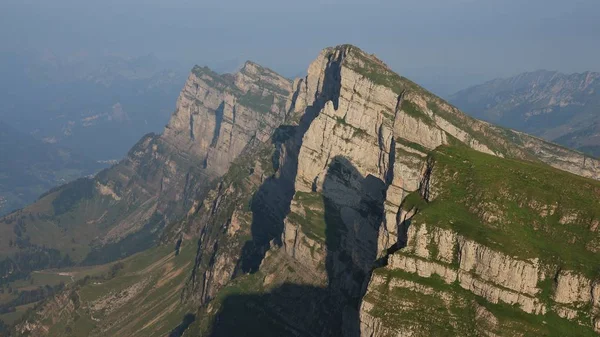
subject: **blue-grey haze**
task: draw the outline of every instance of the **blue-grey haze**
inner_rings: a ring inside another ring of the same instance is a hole
[[[290,77],[303,72],[307,64],[323,47],[343,43],[352,43],[378,55],[397,71],[444,95],[483,80],[541,68],[571,72],[600,69],[600,0],[442,0],[350,1],[225,0],[215,1],[163,0],[0,0],[0,51],[51,51],[57,55],[87,54],[110,54],[134,56],[153,54],[177,68],[189,68],[196,63],[224,69],[234,68],[248,58],[266,65]]]

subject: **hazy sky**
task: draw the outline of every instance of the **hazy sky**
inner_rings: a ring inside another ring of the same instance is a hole
[[[544,68],[567,72],[600,71],[600,0],[445,0],[397,1],[233,0],[208,1],[166,0],[0,0],[0,51],[49,50],[61,54],[85,51],[91,53],[113,53],[134,56],[152,53],[176,66],[190,68],[194,64],[222,67],[236,65],[249,58],[289,76],[304,72],[308,64],[323,47],[344,43],[352,43],[371,53],[375,53],[397,71],[444,95],[473,83],[499,76],[509,76],[519,72]]]

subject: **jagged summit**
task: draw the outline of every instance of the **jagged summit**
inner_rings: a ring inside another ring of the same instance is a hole
[[[251,91],[262,96],[272,93],[285,100],[291,91],[291,85],[292,81],[280,75],[274,71],[257,63],[247,60],[239,70],[233,73],[228,73],[220,74],[215,72],[208,67],[204,66],[194,66],[190,75],[196,78],[189,77],[188,81],[198,80],[206,83],[210,86],[215,86],[221,90],[225,90],[235,95],[245,94]],[[270,92],[259,92],[266,90]]]
[[[240,69],[239,72],[249,74],[259,74],[265,76],[269,76],[275,78],[285,78],[273,70],[260,64],[250,60],[247,60],[244,64]],[[292,81],[288,79],[288,83]]]
[[[356,336],[441,335],[428,327],[453,328],[457,335],[482,335],[489,323],[497,336],[505,332],[504,318],[511,315],[532,315],[552,307],[540,301],[563,303],[555,310],[562,318],[585,313],[589,306],[576,309],[571,305],[593,293],[590,280],[562,273],[557,282],[562,288],[580,282],[582,291],[556,290],[555,300],[549,298],[550,284],[537,285],[539,267],[524,240],[534,240],[539,254],[556,240],[586,238],[598,228],[598,205],[578,207],[588,188],[596,188],[600,183],[551,169],[539,161],[591,178],[600,178],[599,162],[528,136],[472,119],[451,105],[392,71],[380,60],[349,44],[324,49],[309,66],[306,76],[293,82],[250,61],[237,73],[219,75],[204,67],[195,67],[181,92],[176,110],[163,135],[141,140],[122,170],[112,171],[90,188],[123,209],[141,207],[126,200],[142,200],[151,210],[122,220],[110,233],[117,241],[119,233],[137,230],[127,221],[151,216],[161,222],[147,231],[162,232],[165,245],[149,252],[143,273],[135,269],[136,257],[128,260],[124,270],[100,286],[85,284],[36,311],[37,318],[19,325],[23,334],[46,336],[51,326],[85,325],[87,336],[166,336],[239,336]],[[594,241],[568,242],[560,252],[538,260],[548,264],[554,255],[566,259],[575,274],[581,272],[573,261],[593,261],[599,245]],[[427,304],[434,303],[436,314],[416,315],[410,310],[400,311],[393,307],[433,309]],[[567,188],[573,204],[559,204]],[[82,224],[102,217],[103,207],[90,219],[83,218]],[[138,182],[135,193],[130,190],[129,177]],[[556,177],[556,186],[538,182]],[[507,229],[515,230],[514,240],[507,240]],[[553,264],[543,279],[551,281]],[[497,311],[485,308],[515,304]],[[65,312],[52,312],[52,307],[65,307]],[[502,197],[511,208],[496,204]],[[508,241],[518,252],[500,245]],[[480,236],[493,232],[492,242]],[[438,325],[427,325],[427,319],[436,320]],[[392,296],[400,291],[411,296]],[[568,328],[578,323],[566,321]]]

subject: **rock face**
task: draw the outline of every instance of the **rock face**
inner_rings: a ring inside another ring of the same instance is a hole
[[[55,251],[59,261],[68,255],[67,263],[80,263],[91,264],[108,262],[151,247],[162,235],[163,229],[173,224],[196,206],[195,200],[202,199],[215,180],[227,172],[230,164],[249,143],[256,140],[268,142],[275,129],[285,119],[285,110],[292,82],[249,61],[237,74],[218,75],[206,68],[195,67],[187,80],[178,100],[176,109],[163,135],[146,135],[131,150],[123,161],[91,178],[86,178],[50,191],[37,202],[0,220],[7,227],[19,226],[19,230],[8,231],[6,238],[6,249],[0,249],[0,255],[6,265],[14,266],[14,255],[25,249],[32,254],[38,254],[45,249]],[[14,278],[30,271],[25,269],[14,275],[7,266],[0,276]],[[27,230],[38,226],[45,228],[44,234]],[[42,268],[59,266],[57,262],[34,267]],[[26,243],[8,247],[9,241]],[[173,237],[177,232],[169,232]]]
[[[222,204],[202,214],[215,214],[224,209],[230,209],[228,215],[206,216],[197,222],[201,233],[198,263],[185,295],[197,298],[205,315],[219,309],[211,329],[203,333],[218,336],[246,332],[282,331],[286,335],[376,335],[375,331],[389,329],[380,321],[367,319],[369,302],[364,301],[359,311],[357,303],[370,294],[378,276],[370,277],[374,267],[387,263],[387,269],[406,269],[423,276],[439,275],[451,286],[457,281],[461,288],[490,302],[520,305],[530,314],[544,314],[547,308],[537,296],[540,268],[536,262],[503,254],[448,230],[429,235],[423,226],[420,232],[406,225],[416,212],[401,208],[405,196],[419,188],[431,198],[439,194],[439,189],[430,187],[428,152],[437,147],[459,141],[475,150],[501,157],[539,160],[572,172],[597,177],[598,171],[586,168],[585,163],[575,161],[562,165],[558,161],[559,156],[550,157],[523,143],[523,139],[545,147],[552,153],[560,148],[528,136],[500,129],[470,118],[407,80],[394,74],[380,61],[352,46],[325,49],[310,66],[306,77],[295,81],[287,123],[275,133],[273,158],[275,174],[264,179],[265,166],[255,167],[244,181],[255,194],[251,200],[234,196],[239,190],[232,182],[220,186],[211,205]],[[219,293],[233,283],[262,278],[262,292],[219,300]],[[429,236],[438,244],[435,258],[425,245],[416,245],[414,251],[420,259],[388,254],[403,246],[408,241],[428,240]],[[476,307],[482,327],[497,318],[483,307]],[[212,226],[225,227],[229,240],[210,233]],[[248,305],[253,308],[252,313],[240,313],[234,309]],[[248,242],[236,241],[248,235],[253,238]],[[251,203],[250,209],[231,204],[245,205]],[[289,300],[302,297],[294,302],[293,309]],[[457,249],[462,259],[456,261]],[[445,266],[458,262],[458,267]]]
[[[176,148],[196,161],[200,173],[211,178],[227,171],[214,185],[199,192],[196,182],[175,178],[163,179],[162,188],[186,212],[181,221],[173,222],[164,235],[181,243],[198,242],[197,253],[181,292],[182,305],[195,308],[197,320],[183,328],[185,335],[220,336],[420,336],[440,335],[449,328],[458,335],[523,335],[547,332],[541,315],[553,315],[547,326],[578,329],[591,333],[596,311],[584,305],[598,300],[584,295],[597,293],[584,265],[595,259],[595,237],[581,234],[596,231],[599,210],[589,203],[579,208],[585,190],[600,193],[597,182],[548,167],[545,163],[576,174],[598,178],[597,161],[578,161],[576,152],[557,154],[560,148],[532,137],[472,119],[410,81],[392,72],[383,62],[351,45],[324,49],[308,69],[307,76],[290,84],[270,71],[249,63],[236,76],[218,76],[196,67],[179,100],[179,108],[156,147]],[[108,182],[101,181],[104,196],[128,199]],[[256,105],[270,108],[259,114],[245,108]],[[139,148],[152,148],[156,138],[151,138]],[[506,315],[518,317],[512,327]],[[559,266],[548,262],[554,259],[565,262]],[[148,336],[139,330],[130,335]],[[178,197],[178,192],[195,191]],[[177,162],[173,172],[180,172]]]
[[[536,72],[524,73],[511,78],[494,80],[460,91],[449,98],[451,102],[473,116],[504,126],[532,134],[596,156],[600,154],[599,149],[600,139],[598,135],[598,112],[600,108],[600,74],[592,72],[569,74],[541,70]]]
[[[239,72],[233,75],[218,75],[205,68],[195,67],[189,77],[177,102],[177,108],[165,130],[161,138],[178,150],[201,160],[206,173],[215,176],[226,172],[233,159],[237,157],[253,137],[261,141],[268,141],[275,128],[283,122],[285,115],[285,108],[291,88],[290,81],[271,71],[248,61]]]
[[[525,335],[550,334],[568,321],[580,326],[578,335],[594,335],[597,327],[599,309],[597,300],[596,273],[587,262],[598,258],[593,227],[598,206],[595,201],[582,203],[580,198],[596,200],[599,191],[597,182],[568,175],[532,164],[517,164],[463,150],[437,149],[430,157],[428,164],[432,169],[427,190],[421,189],[419,194],[428,198],[418,203],[408,196],[404,204],[405,209],[419,208],[404,226],[407,234],[406,246],[390,254],[384,267],[375,269],[361,306],[361,334],[369,336],[427,336],[439,333],[444,326],[452,326],[452,335]],[[534,173],[539,181],[554,181],[541,187],[531,182],[519,182],[517,176]],[[523,320],[507,314],[512,310],[522,312]],[[546,317],[547,327],[536,322],[539,317]],[[415,313],[433,316],[428,318],[416,317]],[[490,168],[498,170],[491,175]],[[574,251],[579,256],[573,260]]]

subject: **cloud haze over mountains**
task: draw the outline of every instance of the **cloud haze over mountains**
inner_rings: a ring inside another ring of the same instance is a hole
[[[322,46],[349,42],[356,44],[388,60],[391,67],[444,95],[491,78],[542,68],[567,72],[599,70],[600,47],[593,33],[600,30],[600,3],[594,0],[572,1],[504,1],[442,0],[414,2],[408,1],[310,1],[295,2],[266,0],[256,1],[191,1],[141,0],[83,2],[71,0],[43,1],[9,1],[3,1],[0,17],[0,51],[47,49],[66,54],[84,51],[95,53],[118,53],[131,56],[153,54],[187,70],[195,63],[232,69],[249,59],[268,65],[287,76],[297,75]]]

